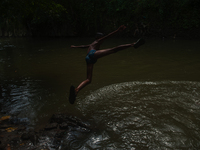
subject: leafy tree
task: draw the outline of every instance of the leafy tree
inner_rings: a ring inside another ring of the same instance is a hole
[[[200,19],[199,15],[200,11],[200,0],[127,0],[78,0],[17,0],[19,1],[11,0],[1,0],[0,11],[0,27],[2,31],[9,31],[17,34],[17,31],[25,27],[32,32],[33,35],[42,36],[44,35],[51,36],[59,35],[57,36],[72,35],[94,35],[98,31],[107,33],[115,29],[122,24],[129,26],[127,32],[129,32],[131,36],[138,25],[145,24],[150,24],[150,28],[153,28],[161,30],[170,29],[178,30],[199,29]]]

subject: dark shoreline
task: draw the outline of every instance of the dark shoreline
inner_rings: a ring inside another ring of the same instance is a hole
[[[118,35],[116,36],[121,37],[125,37],[136,38],[140,37],[155,38],[172,38],[177,39],[175,38],[188,39],[200,39],[200,30],[199,28],[183,29],[171,29],[169,28],[165,29],[153,28],[144,34],[140,34],[134,35],[134,31],[125,31],[126,33]],[[73,34],[69,35],[67,34],[62,36],[58,34],[51,35],[45,34],[27,34],[31,31],[26,31],[25,34],[15,34],[15,35],[11,33],[9,35],[8,33],[5,35],[0,35],[0,38],[5,38],[14,37],[18,38],[22,37],[33,38],[44,38],[42,37],[49,38],[68,38],[85,37],[93,37],[95,36],[87,35],[79,35]]]
[[[0,121],[0,132],[1,130],[0,139],[0,150],[8,150],[12,149],[17,150],[25,150],[29,148],[30,149],[38,150],[45,149],[58,149],[62,146],[62,142],[64,138],[66,138],[67,135],[70,130],[77,130],[84,129],[85,132],[91,132],[91,126],[87,123],[82,121],[81,119],[73,117],[68,114],[54,114],[44,128],[37,131],[33,129],[29,129],[27,124],[25,123],[27,122],[17,122],[12,120],[14,119],[9,119],[9,118],[2,121]]]

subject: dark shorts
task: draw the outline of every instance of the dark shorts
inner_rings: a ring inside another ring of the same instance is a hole
[[[85,59],[87,64],[95,64],[97,60],[97,59],[94,58],[94,52],[95,54],[96,50],[90,50]]]

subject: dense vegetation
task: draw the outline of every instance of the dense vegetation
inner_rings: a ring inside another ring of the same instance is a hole
[[[94,35],[94,33],[98,31],[106,33],[112,31],[122,24],[128,26],[126,35],[133,36],[144,34],[147,35],[158,35],[162,36],[166,34],[171,34],[171,36],[178,34],[180,35],[186,33],[197,36],[199,32],[200,16],[199,18],[200,10],[199,8],[200,4],[200,0],[16,0],[1,0],[0,11],[0,35],[5,36],[58,36],[89,36]]]

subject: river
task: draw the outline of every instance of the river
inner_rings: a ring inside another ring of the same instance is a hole
[[[63,142],[63,149],[155,149],[200,149],[200,41],[196,40],[174,39],[170,38],[166,39],[147,38],[145,45],[137,49],[130,48],[108,56],[98,60],[94,67],[93,78],[92,83],[86,87],[80,92],[74,105],[69,104],[68,100],[69,92],[69,87],[72,85],[77,86],[86,76],[86,68],[85,61],[86,49],[70,48],[70,45],[77,45],[88,44],[92,42],[93,38],[0,38],[0,81],[2,92],[2,97],[0,98],[1,116],[5,114],[28,119],[32,128],[39,128],[43,127],[54,113],[67,113],[78,118],[82,118],[95,129],[93,132],[86,132],[82,131],[77,134],[75,131],[71,131]],[[112,38],[105,41],[101,48],[107,48],[136,41],[136,39],[126,38]]]

